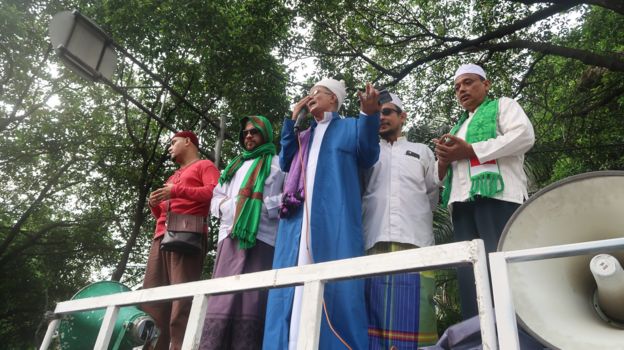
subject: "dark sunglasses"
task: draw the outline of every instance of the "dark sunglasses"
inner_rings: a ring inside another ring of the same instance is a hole
[[[383,108],[381,111],[382,115],[387,116],[391,115],[394,111],[395,112],[398,114],[402,113],[401,112],[401,110],[398,110],[390,108]]]
[[[247,137],[247,135],[255,136],[256,135],[260,134],[260,130],[259,130],[255,128],[251,128],[253,129],[243,130],[242,133],[243,137]]]

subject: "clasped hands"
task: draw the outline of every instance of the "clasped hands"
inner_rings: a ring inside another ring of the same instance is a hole
[[[153,207],[157,206],[161,202],[165,200],[167,200],[171,198],[171,191],[173,187],[173,184],[166,184],[166,185],[150,193],[149,200],[148,199],[149,206]]]
[[[445,134],[440,137],[432,140],[435,145],[435,153],[439,162],[445,165],[448,165],[454,161],[476,157],[476,155],[471,145],[464,140],[451,134]]]

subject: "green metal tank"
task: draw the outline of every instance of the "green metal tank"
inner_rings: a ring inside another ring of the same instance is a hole
[[[157,332],[153,318],[135,306],[126,306],[120,308],[108,349],[117,350],[129,350],[152,341],[157,337]],[[78,350],[93,349],[105,314],[106,309],[99,309],[90,311],[78,312],[64,316],[59,327],[61,350]],[[130,291],[128,287],[118,282],[112,281],[101,281],[89,285],[83,288],[74,295],[71,300],[100,296]]]

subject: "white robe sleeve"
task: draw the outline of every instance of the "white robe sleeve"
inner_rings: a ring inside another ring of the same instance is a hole
[[[437,163],[433,153],[428,147],[424,147],[426,148],[425,155],[422,160],[426,168],[425,171],[425,180],[424,178],[427,193],[432,211],[436,209],[438,203],[439,193],[439,184],[440,182],[438,178]]]
[[[230,199],[227,195],[227,190],[226,186],[229,184],[222,185],[220,184],[215,187],[213,192],[213,196],[211,202],[210,209],[211,215],[217,218],[221,218],[224,214],[225,215],[224,211],[230,211],[227,208],[227,201]]]
[[[285,176],[285,173],[281,171],[276,157],[273,157],[273,161],[271,167],[271,172],[265,183],[263,202],[268,214],[268,217],[272,219],[278,218],[279,213],[279,209],[281,205],[282,197],[283,184]]]

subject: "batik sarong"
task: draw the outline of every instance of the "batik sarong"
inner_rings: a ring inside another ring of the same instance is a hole
[[[432,270],[418,273],[406,273],[373,277],[366,280],[367,311],[369,318],[369,349],[374,350],[415,349],[435,344],[438,339],[433,296],[435,289],[435,275]],[[413,245],[389,242],[380,242],[366,252],[370,254],[378,254],[414,248]]]

